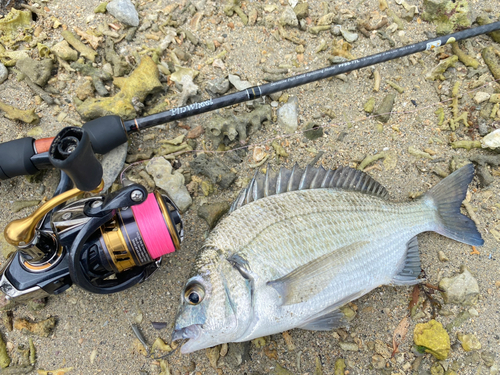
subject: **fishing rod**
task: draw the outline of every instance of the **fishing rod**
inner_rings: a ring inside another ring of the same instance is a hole
[[[465,30],[361,58],[352,60],[262,85],[251,87],[234,93],[171,109],[160,113],[125,121],[115,115],[105,116],[88,122],[82,126],[89,135],[93,152],[100,154],[104,154],[128,141],[128,135],[148,128],[252,100],[277,92],[324,79],[423,51],[431,51],[442,45],[500,30],[500,20],[489,24]],[[33,174],[42,169],[54,167],[47,154],[54,138],[46,138],[38,140],[27,137],[0,144],[0,180],[8,179],[16,176]]]

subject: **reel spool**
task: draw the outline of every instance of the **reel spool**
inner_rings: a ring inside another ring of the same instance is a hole
[[[167,197],[162,196],[157,192],[149,194],[147,199],[141,204],[130,208],[124,208],[119,210],[112,221],[100,227],[101,262],[105,268],[116,273],[124,271],[136,266],[142,266],[158,260],[161,256],[176,251],[180,246],[180,238],[177,226],[180,222],[180,217],[177,210],[167,208],[174,205]]]

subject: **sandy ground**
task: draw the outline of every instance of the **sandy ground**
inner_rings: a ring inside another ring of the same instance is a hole
[[[355,166],[367,155],[373,155],[383,150],[393,155],[394,165],[378,160],[368,173],[387,188],[393,201],[409,200],[409,195],[426,190],[442,179],[431,171],[437,167],[446,170],[452,157],[488,153],[482,150],[452,149],[449,144],[451,132],[439,130],[435,113],[441,99],[435,88],[440,84],[424,80],[425,74],[439,62],[434,54],[422,53],[414,66],[408,58],[391,61],[377,66],[382,76],[381,90],[374,93],[370,68],[346,75],[345,81],[335,78],[288,90],[288,94],[297,96],[299,103],[299,132],[281,140],[290,157],[282,161],[272,158],[270,164],[274,168],[298,163],[304,167],[320,150],[325,153],[320,162],[324,167],[334,168],[341,165]],[[158,336],[169,342],[180,293],[194,258],[207,232],[207,224],[197,216],[197,207],[205,202],[230,201],[238,194],[238,184],[256,171],[247,165],[254,162],[250,151],[242,163],[229,165],[237,170],[240,179],[227,190],[220,190],[206,198],[198,196],[184,217],[186,238],[180,251],[165,257],[164,266],[143,284],[116,295],[92,295],[74,287],[60,296],[49,298],[45,309],[35,312],[22,305],[13,311],[14,316],[40,320],[54,315],[59,322],[50,338],[33,337],[37,353],[36,368],[50,370],[73,367],[71,374],[116,374],[159,373],[158,361],[140,354],[130,323],[142,314],[140,328],[150,345]],[[380,340],[392,349],[393,330],[407,314],[412,288],[383,286],[356,301],[353,306],[359,312],[347,331],[329,332],[289,331],[295,348],[287,346],[281,334],[270,336],[265,348],[250,347],[251,360],[235,369],[227,358],[221,358],[217,369],[212,368],[204,351],[184,356],[177,351],[167,359],[172,374],[262,374],[275,372],[277,363],[295,374],[314,374],[319,362],[324,374],[333,374],[335,360],[345,358],[348,374],[376,373],[371,364],[374,352],[370,343]],[[500,184],[497,177],[491,186],[482,188],[476,179],[471,185],[472,201],[486,245],[473,255],[470,247],[432,233],[419,236],[422,265],[430,283],[436,285],[442,277],[450,276],[465,264],[478,279],[481,296],[475,309],[480,313],[451,332],[452,350],[449,359],[443,362],[445,369],[457,361],[460,374],[489,374],[489,370],[481,360],[464,351],[457,342],[456,332],[472,333],[480,340],[482,351],[496,352],[498,366],[500,354],[500,257],[498,243],[489,230],[499,225]],[[277,41],[263,25],[244,26],[236,15],[231,18],[209,3],[196,35],[205,40],[219,39],[229,51],[224,62],[226,70],[209,66],[201,69],[202,73],[195,82],[203,86],[208,80],[228,73],[237,74],[254,84],[262,83],[263,67],[273,68],[282,63],[288,64],[297,59],[296,45],[286,40]],[[14,214],[10,209],[13,201],[49,198],[57,185],[58,174],[51,170],[40,183],[28,183],[24,176],[0,182],[0,228],[12,220],[29,214],[30,208]],[[95,0],[51,1],[42,3],[49,17],[55,17],[71,30],[75,25],[83,29],[116,21],[108,14],[94,14],[93,10],[100,2]],[[395,357],[388,360],[384,374],[410,374],[416,357],[412,349],[414,324],[431,320],[430,308],[426,305],[424,317],[417,321],[411,320],[409,332]],[[0,86],[0,100],[24,109],[35,107],[34,93],[11,72],[8,80]],[[327,65],[328,51],[314,53],[322,39],[330,44],[334,37],[327,31],[316,36],[302,31],[299,36],[307,41],[300,68],[315,69]],[[392,118],[380,127],[374,119],[366,120],[363,105],[372,95],[379,103],[388,92],[397,94]],[[173,139],[184,130],[172,124],[132,136],[131,151],[157,147],[159,139]],[[67,74],[60,68],[60,79],[68,78],[67,87],[59,94],[60,109],[76,120],[81,118],[70,104],[74,91],[83,78]],[[374,34],[370,40],[361,35],[353,45],[352,55],[360,57],[390,49],[389,43]],[[53,136],[68,123],[57,123],[57,111],[45,104],[37,105],[44,136]],[[415,17],[411,22],[404,21],[407,43],[423,41],[436,27]],[[25,136],[31,126],[0,117],[0,142]],[[348,10],[357,16],[378,10],[378,0],[334,2],[338,10]],[[259,17],[279,16],[285,7],[277,1],[247,1],[244,8],[247,13],[254,8],[259,8]],[[274,121],[248,139],[249,143],[270,146],[272,139],[283,132]],[[314,119],[326,128],[324,138],[311,142],[300,133],[306,123]],[[473,18],[486,9],[499,17],[500,4],[497,0],[470,1]],[[155,40],[144,40],[145,30],[131,44],[123,40],[116,48],[126,56],[132,49],[155,45]],[[468,107],[472,119],[477,118],[479,108],[471,109],[473,96],[466,83],[462,85],[461,111]],[[482,48],[494,44],[490,38],[481,36],[465,42],[468,50],[478,56]],[[197,69],[207,58],[217,55],[200,46],[186,65]],[[14,346],[27,345],[28,337],[17,331],[9,332],[2,326],[2,337]],[[160,0],[141,4],[141,20],[147,15],[165,8],[171,1]],[[477,127],[465,128],[461,125],[455,132],[457,139],[479,139]],[[431,148],[439,162],[416,157],[408,152],[410,145],[420,150]],[[437,319],[445,325],[468,307],[446,305],[452,316],[439,315]],[[313,18],[323,14],[324,2],[309,0],[310,13]],[[459,62],[449,74],[450,79],[463,78],[468,69]],[[206,114],[183,121],[192,128],[207,120],[213,114]],[[359,351],[343,351],[337,344],[341,340],[358,343]],[[419,373],[425,373],[435,361],[430,355],[426,355]],[[50,43],[61,40],[59,28],[48,31]],[[405,89],[401,95],[388,85],[385,80],[392,80]],[[168,322],[167,329],[155,331],[149,322]],[[321,109],[327,107],[335,114],[335,118],[321,116]],[[261,9],[267,4],[276,4],[275,12],[266,13]],[[448,263],[437,260],[439,249],[449,257]],[[400,13],[402,7],[390,0],[389,6]],[[422,0],[411,0],[407,2],[422,8]],[[404,45],[396,33],[392,36],[398,46]],[[180,156],[181,163],[189,162],[192,155]],[[487,85],[479,91],[493,92],[493,85]],[[155,139],[143,140],[143,135],[154,133]],[[355,20],[346,20],[344,26],[355,26]]]

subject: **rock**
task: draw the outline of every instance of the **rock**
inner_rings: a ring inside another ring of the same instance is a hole
[[[462,267],[461,273],[451,278],[443,278],[439,283],[439,288],[443,291],[442,295],[445,303],[452,303],[466,305],[473,305],[477,303],[479,293],[479,289],[477,281],[465,267]]]
[[[34,60],[30,58],[25,58],[17,61],[16,66],[20,71],[30,78],[33,82],[42,87],[46,84],[50,77],[53,66],[53,63],[51,59],[46,59],[39,61]]]
[[[435,363],[431,366],[431,370],[430,368],[431,375],[444,375],[445,373],[444,368],[439,363]],[[449,375],[448,373],[447,375]]]
[[[358,39],[358,34],[353,32],[351,32],[342,28],[341,27],[340,31],[342,35],[347,42],[352,43]]]
[[[441,324],[434,320],[432,320],[427,323],[422,323],[416,324],[414,331],[414,343],[418,346],[424,347],[426,353],[430,353],[439,360],[443,360],[447,358],[450,350],[450,339],[448,334]]]
[[[239,76],[230,74],[229,73],[228,78],[230,82],[236,89],[240,91],[250,87],[252,87],[252,85],[250,82],[246,81],[242,81]]]
[[[323,127],[322,127],[318,124],[314,122],[310,122],[305,125],[304,130],[304,135],[307,139],[312,140],[312,141],[322,137],[323,135]]]
[[[149,161],[146,167],[147,172],[152,176],[157,187],[159,187],[165,191],[181,211],[185,212],[192,203],[192,199],[184,185],[185,181],[183,174],[177,171],[173,171],[171,164],[163,157],[155,157]]]
[[[494,149],[500,147],[500,129],[497,129],[483,137],[481,141],[481,144],[483,148],[489,148]]]
[[[6,47],[10,41],[18,38],[24,34],[19,35],[19,30],[24,30],[27,28],[29,28],[32,22],[32,15],[31,11],[27,10],[19,10],[12,7],[9,13],[5,17],[0,19],[0,34],[2,34],[2,41],[7,44]],[[10,2],[1,2],[0,5],[5,4],[6,7]]]
[[[8,70],[1,62],[0,65],[0,84],[1,84],[7,79],[8,75]]]
[[[8,354],[6,346],[6,344],[3,339],[1,335],[0,336],[0,368],[4,368],[8,367],[11,361],[11,359]]]
[[[469,18],[469,5],[467,0],[424,0],[422,19],[429,22],[433,22],[437,25],[436,32],[439,35],[444,35],[449,34],[460,28],[467,28],[471,26],[471,21]]]
[[[14,328],[21,331],[22,333],[27,334],[32,333],[39,336],[44,337],[48,337],[51,333],[56,324],[56,320],[53,316],[47,319],[39,322],[31,322],[25,319],[19,318],[15,319],[13,324]]]
[[[374,350],[377,354],[381,355],[384,359],[388,359],[391,358],[391,352],[387,346],[384,342],[380,340],[376,340],[375,343]]]
[[[441,249],[438,253],[438,258],[441,262],[445,262],[449,261],[449,259],[446,255]]]
[[[78,52],[72,48],[66,40],[64,40],[52,46],[51,50],[57,56],[63,60],[68,61],[76,61],[78,58]]]
[[[376,117],[377,115],[376,119],[381,122],[386,123],[389,121],[393,107],[396,94],[387,94],[384,98],[382,102],[374,112],[373,112]]]
[[[180,95],[179,96],[178,102],[178,106],[182,106],[186,105],[189,98],[197,94],[199,87],[195,84],[193,82],[193,78],[188,75],[186,75],[182,77],[180,84],[181,86],[182,84],[182,91]]]
[[[340,341],[339,344],[340,348],[345,351],[358,351],[359,349],[358,345],[356,343],[348,342],[344,342]]]
[[[270,121],[272,117],[272,111],[270,105],[256,105],[254,110],[248,113],[244,113],[238,116],[232,115],[225,117],[216,114],[203,124],[206,130],[206,134],[213,144],[214,148],[218,148],[220,143],[229,141],[230,142],[237,140],[242,144],[246,143],[247,136],[251,135],[257,131],[260,130],[264,121]]]
[[[37,206],[40,202],[40,200],[17,200],[11,205],[11,209],[13,213],[18,212],[26,208]]]
[[[335,36],[339,36],[342,35],[342,29],[341,25],[334,25],[336,26],[331,26],[330,30],[331,34]]]
[[[102,191],[105,192],[110,188],[122,170],[127,156],[128,146],[128,142],[126,142],[116,147],[104,155],[101,161],[103,172],[102,179],[104,182],[104,186]]]
[[[228,352],[224,359],[228,366],[233,369],[236,369],[244,363],[250,360],[250,348],[251,342],[240,342],[236,343],[228,343]]]
[[[367,113],[372,113],[374,109],[376,99],[374,97],[370,97],[366,103],[364,105],[363,110]]]
[[[138,116],[132,101],[143,102],[147,96],[163,89],[163,87],[159,79],[159,72],[157,66],[150,57],[144,55],[138,67],[133,71],[129,77],[117,77],[112,82],[122,90],[112,97],[106,98],[97,98],[99,99],[89,98],[84,102],[76,103],[77,110],[85,120],[90,120],[95,118],[113,114],[120,116],[123,120],[132,119]]]
[[[341,358],[338,358],[335,362],[334,371],[334,375],[344,375],[345,367],[346,367],[345,362],[345,360]]]
[[[24,110],[19,109],[9,105],[0,101],[0,111],[5,112],[4,116],[12,120],[19,120],[29,124],[35,125],[39,123],[40,119],[38,115],[36,114],[34,109]]]
[[[107,4],[106,9],[110,14],[121,22],[126,24],[130,26],[137,27],[139,24],[139,17],[137,11],[134,6],[130,0],[114,0]]]
[[[329,13],[325,15],[324,15],[318,19],[317,24],[317,26],[331,25],[333,22],[335,18],[335,13]]]
[[[479,92],[481,91],[477,92],[475,96],[474,97],[474,101],[477,103],[475,104],[479,104],[488,100],[489,100],[491,95],[490,94],[485,92]]]
[[[90,97],[94,94],[94,87],[91,80],[86,79],[82,80],[84,81],[81,85],[77,87],[75,92],[78,99],[82,100],[83,101]]]
[[[480,350],[481,348],[481,344],[475,335],[471,334],[462,334],[458,333],[457,336],[458,340],[462,343],[462,347],[465,351],[469,351]]]
[[[371,362],[374,368],[377,369],[381,369],[385,368],[386,362],[386,361],[381,355],[377,354],[376,354],[372,356],[372,360]]]
[[[490,369],[490,375],[495,375],[499,374],[499,366],[497,364],[493,364]]]
[[[297,27],[298,25],[298,18],[295,13],[293,8],[291,6],[287,6],[281,15],[279,21],[280,25],[285,26],[290,26]]]
[[[289,98],[288,102],[278,109],[277,113],[278,117],[278,123],[283,129],[287,133],[293,133],[297,130],[298,124],[298,98],[293,96]]]
[[[294,7],[293,10],[295,14],[297,19],[303,19],[307,17],[308,17],[309,13],[308,4],[307,2],[301,2]]]
[[[206,349],[206,354],[209,360],[210,364],[214,369],[217,368],[217,362],[220,356],[220,346],[215,346]]]
[[[229,89],[230,85],[229,80],[224,78],[225,77],[219,77],[219,78],[209,81],[206,86],[206,90],[210,92],[213,95],[222,95],[226,93]]]
[[[224,214],[228,212],[230,205],[228,202],[216,202],[218,203],[208,204],[202,205],[198,210],[198,216],[206,221],[209,226],[209,229],[213,229],[217,223]]]
[[[292,372],[283,367],[279,364],[277,363],[274,370],[273,374],[276,375],[294,375]]]
[[[194,174],[199,174],[203,175],[207,177],[214,183],[216,183],[224,189],[229,187],[233,183],[237,176],[234,172],[233,172],[217,157],[209,159],[206,154],[201,154],[190,163],[192,169]]]
[[[487,367],[489,367],[493,366],[495,360],[496,354],[492,351],[484,351],[481,353],[481,357]]]

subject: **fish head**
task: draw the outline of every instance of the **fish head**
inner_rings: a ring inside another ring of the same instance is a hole
[[[251,298],[247,283],[237,271],[233,269],[229,262],[223,260],[219,266],[209,271],[205,270],[190,278],[186,283],[181,293],[181,300],[175,322],[172,340],[189,339],[181,348],[181,353],[188,353],[224,343],[236,341],[241,336],[250,323],[253,313],[251,305]]]

